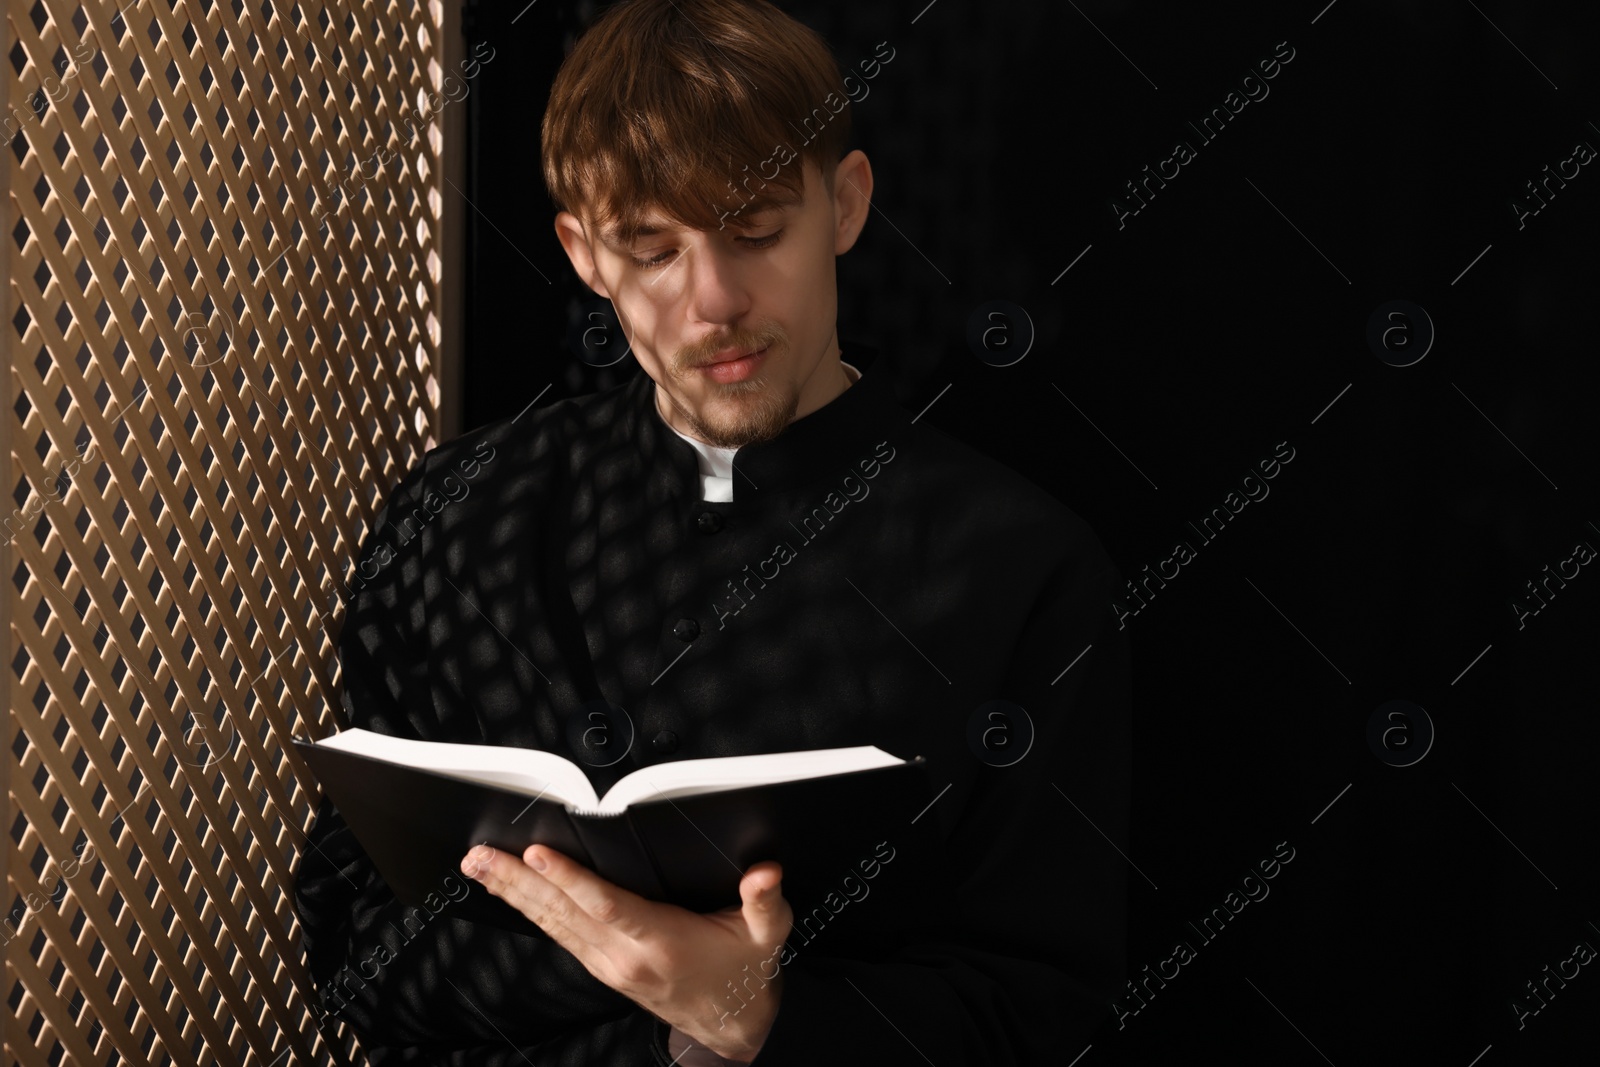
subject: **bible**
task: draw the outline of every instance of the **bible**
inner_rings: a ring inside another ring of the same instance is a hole
[[[783,894],[796,911],[837,893],[847,877],[860,884],[883,850],[928,858],[932,819],[919,820],[933,799],[924,756],[905,759],[870,746],[662,762],[630,772],[599,797],[581,766],[557,754],[532,748],[421,741],[350,728],[318,741],[295,737],[293,743],[398,900],[415,906],[438,898],[446,875],[471,888],[443,913],[540,937],[546,935],[531,920],[460,873],[460,860],[474,844],[485,843],[518,857],[533,843],[549,846],[634,894],[703,913],[741,905],[737,886],[745,870],[764,859],[783,864]],[[896,881],[908,881],[913,863],[901,863]]]

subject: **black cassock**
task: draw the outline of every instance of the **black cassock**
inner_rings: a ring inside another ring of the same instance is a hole
[[[937,838],[938,921],[891,950],[856,951],[843,926],[790,940],[781,1003],[758,1067],[908,1063],[1018,1065],[1071,1060],[1091,1038],[1123,981],[1131,735],[1129,645],[1111,607],[1122,579],[1088,524],[1027,479],[913,416],[898,403],[886,361],[850,345],[861,380],[772,440],[738,450],[732,502],[701,501],[696,451],[661,421],[650,378],[528,411],[435,448],[395,488],[362,548],[338,645],[349,724],[416,739],[545,748],[575,760],[601,793],[626,772],[664,761],[872,744],[901,757],[925,756],[939,797],[926,812]],[[325,1008],[355,1026],[374,1063],[666,1065],[666,1025],[594,978],[559,944],[398,904],[332,806],[324,802],[296,871],[295,904]],[[843,905],[870,926],[876,901],[869,895]],[[797,922],[820,902],[791,900]],[[879,886],[897,875],[893,862],[876,870]]]

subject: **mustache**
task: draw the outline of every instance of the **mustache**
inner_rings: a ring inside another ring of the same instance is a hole
[[[787,336],[781,329],[771,328],[744,332],[738,332],[708,341],[696,343],[680,349],[677,362],[681,368],[688,369],[705,365],[719,352],[732,348],[744,351],[756,351],[766,348],[780,348],[787,345]]]

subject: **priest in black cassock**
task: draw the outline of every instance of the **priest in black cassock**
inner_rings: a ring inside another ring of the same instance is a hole
[[[441,879],[440,901],[457,899],[470,876],[538,924],[525,935],[398,903],[332,805],[324,801],[297,870],[294,900],[326,1018],[350,1022],[374,1063],[589,1065],[1021,1065],[1070,1060],[1106,1018],[1123,981],[1130,747],[1130,648],[1111,606],[1122,581],[1086,522],[1030,481],[906,412],[886,356],[837,338],[835,264],[865,225],[874,176],[862,151],[844,152],[850,117],[838,70],[821,38],[768,5],[715,0],[636,0],[613,7],[581,40],[556,79],[542,130],[546,182],[559,208],[555,231],[581,280],[613,304],[640,372],[615,388],[534,408],[430,450],[395,486],[363,546],[338,644],[348,725],[415,739],[550,749],[579,763],[600,793],[627,772],[666,761],[863,745],[925,760],[939,792],[921,817],[937,853],[897,868],[895,840],[855,872],[862,896],[789,900],[774,862],[744,871],[740,906],[706,916],[634,897],[541,845],[517,855],[475,849]],[[863,934],[888,922],[894,879],[915,874],[927,916],[886,940]]]

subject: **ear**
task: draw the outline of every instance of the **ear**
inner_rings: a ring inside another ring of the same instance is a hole
[[[870,164],[864,152],[858,149],[846,155],[838,164],[835,171],[832,191],[835,222],[835,255],[842,255],[852,248],[864,226],[870,207],[870,199],[873,189],[873,178]]]
[[[589,288],[602,298],[610,299],[610,295],[599,275],[594,261],[594,257],[581,221],[573,214],[562,210],[554,219],[556,233],[576,273]]]

